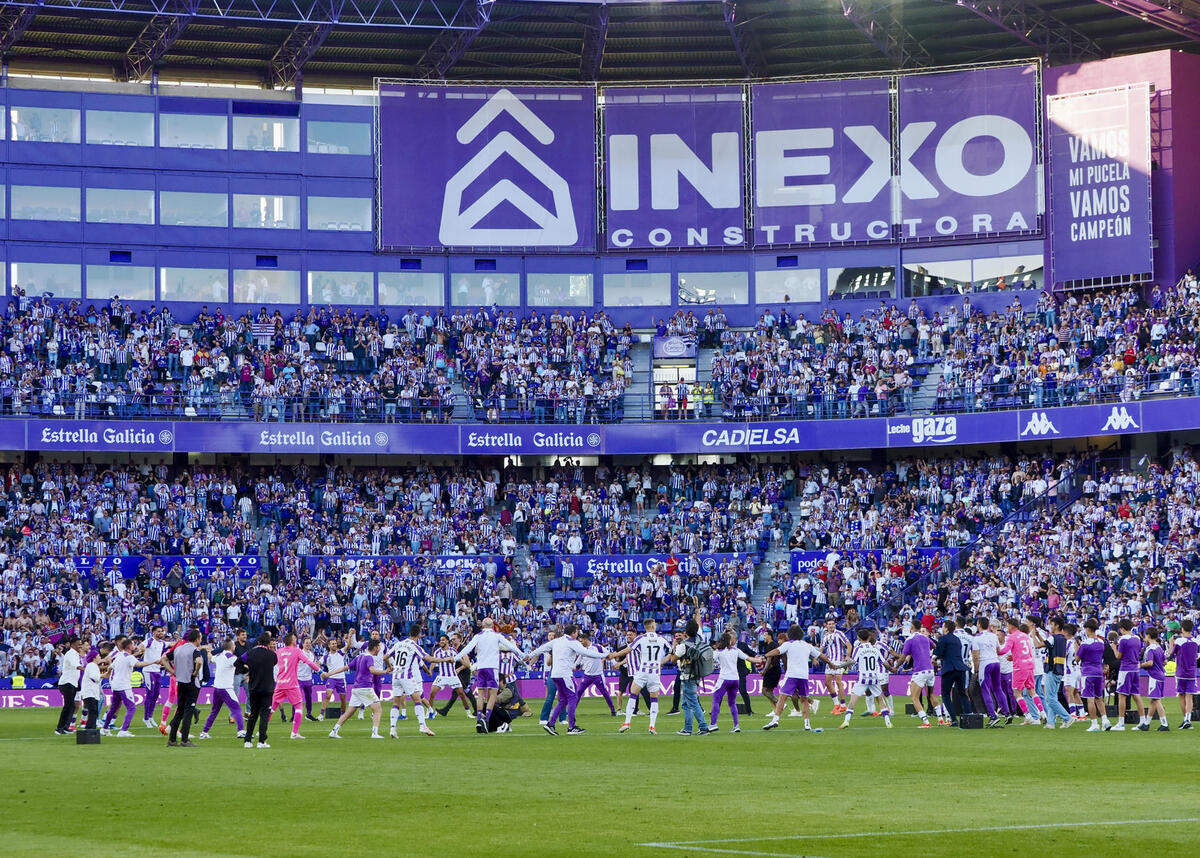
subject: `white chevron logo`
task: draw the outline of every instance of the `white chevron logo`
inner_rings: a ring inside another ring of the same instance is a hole
[[[1058,429],[1057,429],[1044,411],[1036,411],[1031,413],[1030,417],[1024,428],[1020,433],[1022,437],[1027,435],[1038,436],[1054,434],[1055,435],[1060,434]]]
[[[1129,413],[1125,406],[1113,406],[1111,412],[1103,426],[1101,431],[1122,431],[1131,428],[1140,429],[1139,425]]]
[[[488,141],[446,184],[438,238],[445,245],[508,246],[563,246],[575,244],[578,234],[569,187],[566,181],[524,143],[505,130]],[[541,145],[549,145],[555,138],[554,131],[508,89],[500,89],[457,130],[456,139],[462,145],[471,144],[500,113],[507,113]],[[552,193],[554,212],[548,209],[507,178],[499,180],[464,210],[462,206],[464,191],[507,154]],[[535,227],[505,228],[480,228],[479,222],[506,201],[535,223]]]

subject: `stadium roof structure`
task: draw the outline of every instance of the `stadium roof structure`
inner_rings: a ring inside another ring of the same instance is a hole
[[[239,82],[283,90],[295,85],[368,88],[375,77],[481,80],[602,81],[729,79],[866,72],[987,62],[1041,56],[1053,65],[1166,48],[1200,49],[1200,0],[835,0],[355,0],[0,0],[0,53],[9,72],[51,72],[129,81],[164,80]]]

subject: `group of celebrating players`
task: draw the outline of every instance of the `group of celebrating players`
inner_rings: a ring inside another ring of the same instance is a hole
[[[337,640],[319,660],[307,639],[299,646],[293,633],[277,641],[266,631],[251,646],[243,633],[217,647],[200,644],[197,630],[170,644],[159,626],[141,644],[124,635],[89,652],[79,640],[65,654],[61,684],[78,686],[86,727],[98,726],[101,681],[108,677],[113,697],[100,729],[110,736],[118,713],[126,713],[117,737],[129,737],[135,709],[134,672],[142,669],[146,687],[143,724],[166,735],[172,708],[187,706],[171,723],[171,743],[179,727],[186,747],[199,685],[208,677],[213,683],[212,706],[199,737],[205,739],[223,707],[247,747],[266,747],[269,718],[285,704],[291,705],[291,739],[301,739],[302,717],[320,722],[322,697],[340,705],[340,717],[328,736],[337,739],[347,719],[371,713],[371,738],[380,738],[384,677],[391,677],[391,737],[412,702],[420,735],[435,736],[428,721],[461,703],[480,733],[509,731],[511,718],[496,707],[500,693],[512,681],[516,659],[532,665],[540,658],[556,703],[541,725],[551,736],[564,715],[570,736],[586,732],[575,720],[579,700],[591,688],[618,714],[604,678],[605,664],[620,665],[629,691],[619,732],[629,731],[641,698],[648,702],[648,732],[656,734],[664,667],[674,660],[684,669],[698,644],[694,625],[670,638],[659,634],[653,619],[621,649],[608,652],[572,623],[548,635],[545,643],[526,653],[488,617],[471,640],[442,635],[431,654],[420,645],[420,625],[412,624],[407,637],[384,644],[374,632],[368,640]],[[699,735],[716,732],[722,703],[728,703],[734,733],[741,730],[735,696],[744,689],[744,663],[763,669],[763,695],[774,705],[762,730],[775,730],[789,701],[808,732],[819,700],[809,695],[810,664],[825,664],[825,687],[843,729],[850,726],[859,700],[890,729],[895,708],[888,687],[890,673],[910,671],[908,691],[922,729],[931,727],[931,712],[940,724],[958,726],[960,717],[983,708],[988,728],[1001,728],[1016,718],[1051,729],[1090,719],[1087,731],[1124,730],[1127,699],[1137,713],[1137,730],[1147,731],[1157,715],[1161,732],[1169,729],[1163,702],[1167,663],[1173,659],[1183,728],[1191,729],[1192,694],[1196,693],[1198,647],[1191,620],[1184,620],[1166,650],[1155,627],[1134,635],[1132,623],[1124,619],[1104,637],[1096,619],[1086,620],[1081,631],[1063,618],[1031,616],[994,622],[946,619],[936,640],[931,627],[914,619],[909,637],[881,642],[875,629],[858,628],[851,638],[830,619],[812,643],[795,624],[776,642],[765,634],[756,652],[746,652],[733,630],[712,641],[710,667],[716,671],[709,722],[697,711]],[[71,732],[74,693],[65,703],[56,733]],[[1118,696],[1118,718],[1114,725],[1105,714],[1109,690]],[[166,680],[169,686],[160,724],[153,717]],[[450,694],[440,712],[434,704],[442,689]],[[244,687],[251,708],[245,718],[240,693]],[[942,697],[934,702],[935,680],[940,672]],[[423,667],[434,674],[426,695]],[[1139,688],[1142,671],[1148,676],[1146,695]],[[856,675],[852,686],[842,680],[848,669]],[[316,678],[326,681],[323,695]]]

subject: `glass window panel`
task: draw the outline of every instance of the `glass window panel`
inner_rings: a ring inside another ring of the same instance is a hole
[[[368,231],[372,229],[371,207],[373,202],[372,198],[308,196],[307,200],[308,208],[308,230]]]
[[[12,205],[11,218],[21,220],[68,221],[76,222],[80,220],[80,187],[70,187],[13,185],[11,189]]]
[[[383,305],[404,306],[442,306],[444,302],[444,275],[439,272],[409,272],[379,272],[378,277],[379,303]]]
[[[86,142],[90,144],[152,147],[154,143],[154,114],[147,112],[136,112],[97,110],[86,110]]]
[[[827,270],[827,287],[830,295],[839,294],[847,297],[872,298],[894,297],[894,269],[889,266],[864,266],[845,268],[831,268]]]
[[[166,148],[227,149],[227,117],[218,115],[168,114],[160,114],[160,146]]]
[[[1018,256],[975,259],[973,264],[974,286],[976,291],[999,291],[1015,289],[1041,289],[1044,281],[1044,261],[1041,255]]]
[[[234,217],[233,224],[235,228],[292,229],[299,229],[299,196],[264,195],[254,194],[233,194]]]
[[[452,289],[452,305],[460,307],[469,306],[477,306],[488,307],[494,304],[502,306],[519,306],[520,301],[519,286],[519,276],[515,274],[495,272],[485,273],[459,273],[451,275]]]
[[[154,224],[154,190],[135,189],[88,188],[86,194],[86,218],[89,223]]]
[[[314,154],[337,154],[370,155],[372,150],[371,139],[371,124],[359,122],[317,121],[308,120],[306,124],[307,152]]]
[[[710,305],[715,306],[748,304],[749,298],[749,276],[747,272],[679,272],[678,277],[678,297],[680,305]]]
[[[24,290],[27,296],[38,297],[47,294],[63,298],[81,298],[81,266],[77,264],[28,262],[12,262],[11,267],[11,280],[14,291],[19,288]]]
[[[252,269],[238,269],[233,272],[234,281],[233,298],[235,303],[268,304],[300,304],[300,271]]]
[[[159,204],[160,208],[159,223],[164,226],[228,227],[228,197],[224,194],[200,192],[159,191]]]
[[[951,261],[903,262],[904,294],[908,297],[921,297],[948,294],[959,294],[971,290],[971,260],[949,260]]]
[[[670,304],[671,274],[666,272],[658,273],[643,272],[645,273],[606,273],[603,278],[604,296],[604,306],[609,307],[652,306],[664,306]]]
[[[80,111],[76,109],[39,107],[15,106],[9,109],[13,141],[60,143],[80,143]]]
[[[229,281],[228,270],[215,268],[197,268],[165,267],[160,270],[160,301],[185,301],[225,303],[229,302]]]
[[[154,301],[154,269],[150,267],[123,265],[87,265],[87,298],[92,299],[112,299],[118,297],[124,300]]]
[[[294,117],[268,117],[234,116],[233,121],[233,149],[240,150],[279,152],[299,152],[299,119]]]
[[[761,270],[755,272],[756,302],[760,304],[769,303],[813,303],[821,301],[821,273],[819,269],[788,269],[784,270]]]
[[[593,276],[589,274],[531,273],[527,275],[527,302],[529,306],[556,307],[589,307],[593,305]]]
[[[308,271],[308,299],[310,303],[321,304],[374,304],[373,272],[323,271]]]

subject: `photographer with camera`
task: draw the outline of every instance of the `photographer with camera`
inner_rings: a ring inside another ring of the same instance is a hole
[[[676,734],[687,736],[693,735],[692,722],[695,717],[699,735],[708,735],[709,731],[702,706],[699,700],[699,683],[714,670],[714,657],[711,645],[699,637],[699,621],[694,617],[687,622],[684,639],[678,642],[670,658],[678,663],[677,682],[681,683],[681,704],[684,717],[684,727]]]

